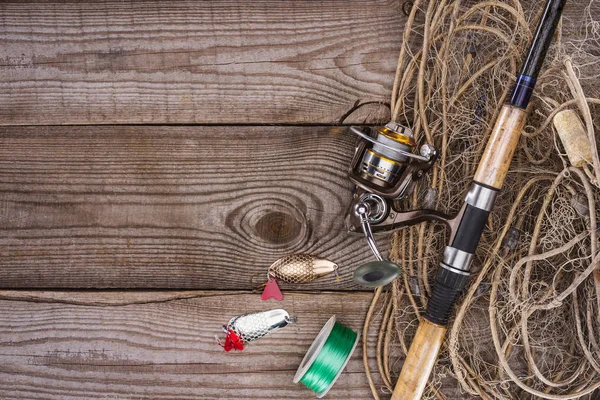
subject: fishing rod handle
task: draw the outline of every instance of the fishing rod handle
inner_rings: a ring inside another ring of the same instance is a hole
[[[427,308],[412,343],[393,394],[392,400],[401,400],[420,399],[426,387],[427,382],[440,350],[453,306],[468,282],[471,261],[481,237],[498,192],[502,186],[526,119],[526,113],[523,109],[507,104],[502,109],[493,130],[474,181],[466,196],[464,205],[456,219],[456,230],[444,252],[443,258],[437,271],[432,295],[428,303]]]
[[[499,190],[502,186],[511,163],[513,155],[518,145],[521,133],[524,127],[527,115],[524,109],[506,103],[501,110],[475,175],[474,180],[479,183]]]
[[[446,327],[435,324],[424,318],[422,318],[417,331],[402,369],[402,371],[392,395],[392,400],[420,400],[426,387],[429,376],[436,362],[446,331]]]
[[[473,184],[466,198],[462,209],[455,222],[455,230],[437,273],[432,295],[406,358],[400,377],[393,393],[392,400],[418,400],[422,397],[429,377],[439,353],[453,305],[468,281],[471,259],[477,247],[496,196],[503,184],[526,121],[526,109],[535,86],[538,74],[560,18],[566,0],[547,0],[545,8],[529,52],[508,104],[503,107],[498,117],[475,175]]]
[[[457,226],[449,245],[445,248],[444,256],[437,272],[432,295],[429,301],[425,315],[421,320],[393,394],[392,400],[416,400],[421,399],[429,377],[437,359],[445,334],[452,308],[468,281],[470,264],[484,229],[498,191],[502,186],[526,119],[526,110],[507,104],[502,108],[493,130],[471,188],[466,196],[464,205],[457,219]]]

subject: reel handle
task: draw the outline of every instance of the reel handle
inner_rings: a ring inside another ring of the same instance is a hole
[[[373,234],[369,220],[369,216],[371,208],[367,202],[359,202],[354,207],[354,211],[355,215],[359,218],[361,226],[367,242],[375,257],[379,261],[383,261],[383,258],[380,253],[377,247],[376,243],[374,239]]]
[[[354,277],[355,282],[363,286],[370,287],[377,287],[386,285],[395,279],[400,275],[401,271],[400,267],[390,261],[384,260],[379,251],[373,236],[370,220],[374,219],[376,222],[378,217],[382,216],[381,212],[385,211],[384,216],[388,209],[382,210],[377,203],[373,201],[373,196],[366,196],[372,200],[361,201],[355,204],[354,209],[355,216],[359,218],[362,229],[368,244],[374,255],[377,261],[373,261],[362,265],[355,270]],[[386,204],[385,201],[381,204]]]

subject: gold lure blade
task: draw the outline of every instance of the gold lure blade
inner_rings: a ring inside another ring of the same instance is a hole
[[[289,255],[278,260],[269,267],[269,275],[279,280],[289,283],[307,283],[333,272],[337,273],[338,266],[334,262],[308,255]]]

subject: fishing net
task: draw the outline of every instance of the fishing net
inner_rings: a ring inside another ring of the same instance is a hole
[[[600,9],[593,1],[571,1],[567,7],[584,11],[583,15],[564,16],[528,110],[527,124],[516,155],[472,265],[472,279],[457,305],[439,361],[430,379],[425,398],[456,398],[457,388],[463,398],[504,399],[593,399],[593,392],[600,387],[600,281],[597,225],[600,167],[595,132],[600,119],[600,85],[596,84],[600,70],[600,23],[592,11]],[[403,209],[434,208],[452,214],[460,209],[499,111],[507,99],[544,4],[540,1],[413,1],[404,8],[407,17],[391,102],[391,119],[412,127],[418,142],[434,143],[441,153],[437,163],[402,205]],[[425,223],[393,233],[389,257],[403,267],[403,276],[388,288],[376,290],[363,330],[378,330],[377,368],[384,385],[375,385],[365,354],[365,363],[374,398],[390,395],[431,291],[434,275],[449,234],[441,224]],[[553,116],[565,109],[577,110],[591,140],[592,160],[581,168],[572,167],[553,126]],[[448,388],[448,376],[455,377],[458,385]],[[375,313],[381,315],[376,326],[373,322]]]

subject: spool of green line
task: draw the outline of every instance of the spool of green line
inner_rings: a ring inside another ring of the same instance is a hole
[[[325,396],[338,378],[348,362],[358,343],[359,335],[351,329],[337,322],[334,315],[323,327],[310,347],[302,361],[294,378],[294,383],[301,382],[308,388],[317,394],[318,399]]]

